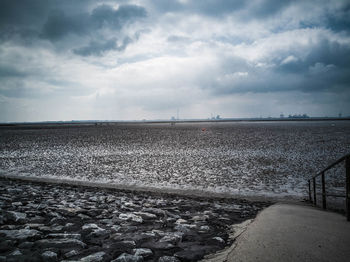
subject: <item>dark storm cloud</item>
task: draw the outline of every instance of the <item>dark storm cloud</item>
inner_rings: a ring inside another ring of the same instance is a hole
[[[293,74],[297,77],[302,77],[303,81],[295,88],[299,88],[304,91],[332,90],[337,91],[349,88],[350,80],[350,45],[343,45],[337,42],[334,42],[324,39],[313,47],[310,52],[305,58],[294,61],[278,66],[276,71],[282,75],[284,74]]]
[[[132,39],[128,37],[125,37],[121,45],[117,46],[117,39],[113,38],[104,42],[91,41],[88,46],[85,46],[81,48],[76,49],[72,50],[77,54],[83,56],[87,56],[94,55],[99,56],[103,55],[104,52],[112,50],[123,51],[127,46],[129,44],[132,42]]]
[[[228,13],[242,9],[246,5],[247,1],[241,0],[228,1],[226,0],[212,0],[192,1],[188,1],[184,2],[176,1],[150,0],[149,3],[156,10],[163,12],[179,12],[192,13],[203,14],[213,16]]]
[[[0,65],[0,78],[14,78],[12,77],[21,78],[26,76],[28,75],[24,72],[20,71],[12,66],[8,66]]]
[[[86,12],[88,7],[92,0],[78,0],[74,1],[66,0],[57,1],[53,0],[30,0],[26,1],[20,0],[2,0],[0,3],[0,28],[2,32],[1,35],[2,40],[10,40],[15,36],[19,36],[23,38],[34,38],[38,37],[42,29],[43,24],[47,21],[48,15],[54,10],[61,10],[62,12],[69,13]]]
[[[328,13],[326,16],[326,26],[335,31],[345,31],[350,32],[350,3],[349,3],[345,5],[340,9],[332,13]]]
[[[281,1],[279,0],[262,0],[260,1],[251,2],[251,4],[249,10],[249,16],[247,17],[264,18],[273,15],[287,7],[292,3],[296,3],[298,1],[288,0]]]
[[[350,78],[350,46],[326,39],[321,39],[316,43],[309,47],[309,51],[305,57],[298,57],[298,53],[288,52],[275,53],[275,58],[267,59],[261,61],[274,66],[264,67],[258,67],[254,64],[249,63],[243,59],[235,57],[230,59],[225,59],[222,61],[219,78],[202,85],[205,89],[211,89],[215,94],[226,95],[224,94],[245,93],[249,92],[256,93],[261,93],[287,91],[293,90],[311,93],[328,91],[334,93],[343,92],[349,90]]]
[[[49,7],[48,1],[42,0],[25,1],[17,0],[4,0],[0,2],[0,42],[8,41],[17,36],[19,36],[24,39],[29,39],[34,38],[38,36],[40,26],[44,23]]]
[[[101,5],[93,10],[91,14],[87,13],[82,13],[74,15],[66,15],[62,10],[53,11],[49,16],[47,21],[44,25],[42,33],[42,37],[54,41],[59,39],[70,33],[81,35],[91,34],[95,31],[100,29],[103,27],[108,27],[119,31],[123,25],[136,19],[146,16],[146,10],[142,7],[131,5],[125,5],[121,6],[116,10],[107,5]],[[106,43],[107,45],[111,43]]]
[[[261,0],[255,1],[233,0],[230,1],[226,0],[204,0],[200,1],[192,0],[184,2],[174,1],[170,1],[154,0],[148,1],[152,7],[156,10],[163,12],[176,12],[193,13],[205,15],[219,18],[223,15],[237,12],[237,16],[243,19],[249,19],[264,18],[268,16],[272,15],[286,7],[291,3],[296,1],[288,0],[283,1],[277,0]]]
[[[0,3],[0,27],[2,28],[7,26],[16,25],[28,25],[37,24],[41,23],[47,13],[49,9],[49,4],[47,0],[32,0],[28,1],[16,0],[2,0]]]
[[[345,5],[340,5],[340,7],[336,9],[331,11],[329,10],[325,10],[324,14],[322,16],[315,20],[310,20],[312,21],[302,19],[299,23],[300,23],[300,28],[311,28],[324,27],[329,29],[335,32],[345,32],[349,33],[350,31],[350,4],[343,4]]]
[[[345,68],[350,69],[350,45],[343,45],[337,42],[326,40],[328,39],[323,39],[313,46],[309,53],[305,58],[299,59],[295,61],[283,64],[277,67],[277,70],[281,72],[292,73],[303,73],[307,72],[309,68],[313,66],[317,63],[321,63],[327,65],[332,65],[338,68]]]
[[[68,16],[61,10],[55,10],[50,13],[48,19],[44,25],[42,30],[41,37],[54,41],[60,39],[69,33],[74,33],[80,35],[85,34],[89,32],[90,22],[88,14],[80,14],[73,16]]]
[[[88,7],[98,2],[92,1],[56,1],[44,0],[22,1],[15,0],[11,1],[5,0],[0,2],[0,28],[2,32],[0,38],[2,42],[10,41],[14,41],[18,44],[24,44],[28,46],[29,42],[23,42],[26,39],[32,42],[39,39],[45,39],[50,41],[54,44],[69,35],[74,35],[83,39],[80,41],[66,41],[63,47],[67,49],[73,49],[75,54],[86,56],[91,55],[100,55],[106,51],[111,50],[123,51],[131,41],[131,37],[123,36],[124,40],[120,45],[116,44],[113,37],[104,37],[100,31],[106,29],[113,33],[117,33],[126,25],[147,16],[146,9],[140,6],[127,4],[121,5],[116,9],[108,5],[104,4],[98,6],[89,11]],[[79,46],[81,42],[85,42],[89,41],[88,46]],[[63,48],[61,43],[60,48]]]

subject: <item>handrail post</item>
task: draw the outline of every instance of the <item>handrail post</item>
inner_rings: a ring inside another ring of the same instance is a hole
[[[325,181],[325,174],[323,171],[321,175],[322,181],[322,205],[323,209],[326,209],[326,196]]]
[[[308,181],[309,195],[309,200],[312,204],[311,190],[311,183],[309,179]]]
[[[314,195],[314,205],[317,205],[316,196],[316,181],[314,176],[313,181],[313,187],[314,193],[313,191]]]
[[[346,206],[347,220],[350,221],[350,156],[347,156],[345,160],[346,176]]]

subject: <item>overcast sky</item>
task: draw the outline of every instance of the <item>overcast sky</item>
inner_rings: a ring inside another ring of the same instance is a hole
[[[113,120],[144,119],[170,119],[179,110],[180,118],[206,118],[218,114],[224,117],[237,117],[274,116],[306,113],[312,116],[350,115],[350,1],[306,1],[252,0],[248,1],[210,0],[177,0],[172,1],[160,0],[83,1],[49,0],[0,0],[0,121],[29,121],[86,119]]]

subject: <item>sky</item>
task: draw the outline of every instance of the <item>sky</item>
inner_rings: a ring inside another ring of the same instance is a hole
[[[323,1],[235,0],[197,0],[129,0],[112,1],[66,0],[0,0],[0,122],[78,120],[118,120],[169,119],[179,113],[179,118],[205,118],[218,115],[222,117],[263,117],[305,113],[311,116],[337,116],[340,112],[344,116],[350,116],[350,2],[341,0]]]

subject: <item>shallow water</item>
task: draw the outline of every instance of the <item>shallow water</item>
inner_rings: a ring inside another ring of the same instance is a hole
[[[350,121],[341,121],[303,122],[241,122],[219,123],[178,123],[174,126],[167,124],[117,124],[68,126],[68,125],[6,127],[0,127],[0,168],[2,173],[9,174],[64,178],[81,180],[100,181],[112,183],[167,188],[196,189],[243,195],[261,195],[302,197],[306,195],[307,179],[332,162],[350,151]],[[344,174],[341,169],[333,171],[329,179],[339,189],[344,184],[337,179]]]

